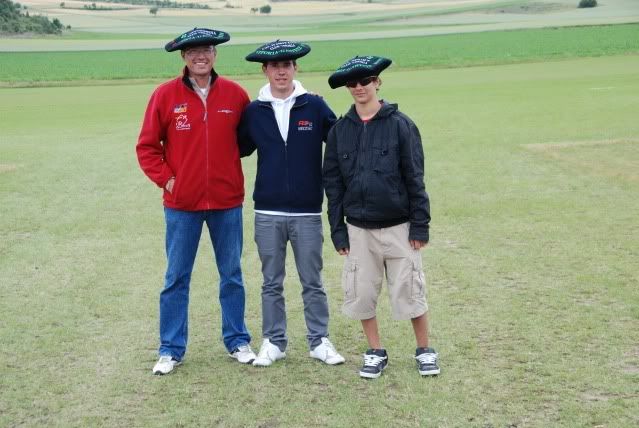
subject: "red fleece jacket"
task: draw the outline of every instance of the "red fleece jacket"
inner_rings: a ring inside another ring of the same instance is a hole
[[[136,148],[139,163],[143,172],[162,189],[171,177],[175,177],[173,192],[164,191],[164,207],[189,211],[232,208],[242,205],[244,194],[244,179],[241,167],[236,131],[243,110],[250,100],[245,90],[235,82],[215,75],[205,105],[193,89],[186,84],[189,78],[179,77],[159,86],[150,97]]]

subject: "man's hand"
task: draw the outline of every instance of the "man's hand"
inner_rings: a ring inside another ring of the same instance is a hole
[[[416,240],[409,240],[411,247],[415,250],[419,250],[424,247],[429,243],[427,242]]]
[[[173,189],[175,181],[175,177],[171,177],[167,182],[165,186],[165,190],[172,194]]]
[[[348,255],[349,253],[349,248],[344,248],[337,250],[340,255]]]

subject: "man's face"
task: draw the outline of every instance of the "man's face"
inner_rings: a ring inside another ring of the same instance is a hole
[[[262,68],[264,73],[268,79],[271,86],[271,89],[280,92],[285,92],[291,90],[293,87],[293,79],[295,76],[297,68],[292,60],[287,60],[283,61],[272,61],[265,64]]]
[[[192,77],[204,77],[209,75],[215,63],[216,57],[216,50],[214,46],[198,46],[196,47],[188,48],[182,52],[182,57]]]

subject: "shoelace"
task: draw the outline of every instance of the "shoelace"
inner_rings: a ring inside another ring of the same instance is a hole
[[[420,362],[420,363],[430,365],[436,364],[436,363],[438,356],[436,353],[423,353],[414,357]]]
[[[387,357],[381,357],[376,355],[366,354],[364,356],[364,366],[369,366],[373,367],[377,366],[383,362],[383,361]]]
[[[248,345],[239,345],[237,349],[238,351],[243,353],[246,352],[250,352],[251,350],[250,346]]]
[[[269,352],[269,348],[262,346],[257,356],[258,359],[269,359],[274,360]]]
[[[174,359],[170,356],[161,356],[158,362],[161,363],[167,363],[172,361]]]
[[[323,340],[323,342],[322,342],[328,349],[328,353],[331,354],[337,354],[337,352],[334,347],[332,343],[328,340]]]

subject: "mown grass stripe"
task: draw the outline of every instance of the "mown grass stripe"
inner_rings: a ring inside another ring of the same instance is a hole
[[[307,72],[329,72],[354,55],[376,54],[393,58],[395,68],[420,68],[461,67],[492,64],[501,64],[560,59],[639,53],[639,24],[613,25],[505,31],[387,39],[312,42],[312,53],[300,61],[300,70]],[[3,86],[24,86],[34,82],[78,81],[165,78],[177,75],[181,66],[181,60],[178,54],[168,54],[160,47],[156,50],[3,53],[0,57],[0,81]],[[254,64],[246,62],[243,58],[255,46],[241,45],[230,45],[220,47],[217,70],[222,74],[234,76],[260,73],[260,69]]]

